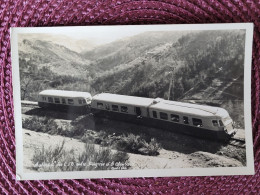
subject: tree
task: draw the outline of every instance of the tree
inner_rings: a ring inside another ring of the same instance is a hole
[[[21,77],[21,100],[25,100],[29,95],[29,94],[33,89],[33,83],[34,81],[32,77],[28,75],[26,77],[25,75]]]

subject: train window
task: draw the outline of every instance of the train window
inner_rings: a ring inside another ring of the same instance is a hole
[[[103,109],[103,103],[97,102],[97,108],[102,109]]]
[[[121,112],[128,112],[128,107],[124,106],[121,106]]]
[[[72,105],[73,103],[74,105],[74,100],[72,99],[68,99],[68,104]]]
[[[45,101],[46,101],[46,97],[42,96],[42,100]]]
[[[86,104],[86,100],[84,99],[82,99],[83,104]]]
[[[78,99],[78,102],[79,104],[83,104],[83,100],[82,99]]]
[[[189,120],[188,117],[184,116],[183,115],[183,120],[184,124],[189,124]]]
[[[174,122],[179,122],[179,115],[171,114],[170,117],[171,115],[171,120]]]
[[[59,104],[60,103],[60,99],[58,98],[54,98],[54,102]]]
[[[160,118],[166,120],[168,120],[168,114],[166,113],[160,112]]]
[[[216,120],[212,120],[213,127],[214,126],[218,126],[218,121]]]
[[[105,106],[106,110],[110,110],[110,105],[109,104],[105,104]]]
[[[53,103],[53,98],[52,97],[48,97],[48,102]]]
[[[223,120],[219,120],[219,122],[220,126],[224,126],[223,122],[221,121]]]
[[[115,111],[119,111],[118,105],[112,105],[112,110]]]
[[[157,112],[155,111],[153,111],[153,118],[157,118]]]
[[[62,104],[66,104],[65,98],[62,98]]]
[[[202,121],[201,119],[193,118],[192,117],[193,124],[194,126],[201,127],[203,126]]]

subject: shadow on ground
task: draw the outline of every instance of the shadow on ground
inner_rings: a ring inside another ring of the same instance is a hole
[[[70,120],[74,120],[80,116],[82,115],[82,113],[69,110],[64,111],[62,110],[53,110],[41,108],[36,108],[25,112],[24,114],[27,115],[32,115],[42,117],[46,117],[56,119]]]
[[[84,124],[85,128],[97,131],[103,131],[110,135],[115,135],[119,136],[123,134],[131,134],[138,135],[142,136],[145,140],[149,142],[152,138],[156,138],[157,141],[161,144],[162,148],[168,150],[175,151],[187,154],[193,153],[199,151],[203,151],[213,153],[217,153],[221,147],[225,146],[225,143],[219,142],[212,140],[206,140],[186,135],[176,133],[161,129],[158,129],[146,126],[140,125],[119,121],[109,119],[90,116],[86,116],[81,118],[83,119],[77,121],[77,124]]]

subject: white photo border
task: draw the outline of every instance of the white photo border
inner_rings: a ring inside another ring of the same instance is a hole
[[[253,32],[253,23],[228,23],[224,24],[188,24],[166,25],[132,25],[110,26],[91,26],[57,27],[11,27],[11,48],[12,70],[13,92],[14,107],[15,127],[16,151],[16,176],[17,180],[38,180],[61,179],[76,179],[99,178],[118,178],[141,177],[160,177],[183,176],[207,176],[230,175],[252,175],[255,173],[254,164],[252,130],[251,113],[251,71]],[[245,45],[244,72],[244,107],[245,129],[246,153],[246,167],[229,167],[207,168],[185,168],[163,169],[131,170],[117,170],[95,171],[57,172],[49,172],[29,173],[23,172],[23,139],[22,126],[21,103],[19,66],[18,45],[18,34],[23,33],[58,33],[64,31],[73,33],[81,30],[84,28],[91,30],[105,32],[107,28],[116,28],[116,30],[130,30],[138,28],[149,31],[153,30],[160,31],[172,30],[173,31],[190,31],[197,30],[201,31],[206,30],[238,30],[236,29],[246,30]]]

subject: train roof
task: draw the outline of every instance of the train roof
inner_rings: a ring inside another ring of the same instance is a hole
[[[91,97],[91,94],[87,92],[70,91],[60,90],[44,90],[39,93],[39,95],[53,96],[62,97],[67,97],[74,98],[78,97],[85,98]]]
[[[147,107],[149,106],[149,108],[158,110],[163,111],[175,113],[184,113],[188,115],[197,116],[203,116],[207,117],[214,116],[226,117],[229,116],[228,112],[224,109],[223,108],[204,105],[200,105],[196,104],[180,102],[174,101],[166,100],[159,98],[154,99],[152,98],[148,98],[132,96],[114,94],[106,93],[103,93],[93,96],[93,100],[113,103],[118,104],[129,105]]]
[[[211,116],[215,116],[226,117],[229,115],[227,111],[225,109],[217,107],[202,105],[187,103],[172,101],[160,99],[157,99],[156,103],[150,106],[151,109],[154,109],[164,111],[180,113],[184,113],[189,115],[200,116],[207,116],[207,117]]]
[[[146,107],[150,105],[153,101],[155,99],[150,98],[138,97],[134,96],[122,95],[106,93],[100,93],[102,94],[98,94],[94,96],[93,95],[93,100],[100,101],[108,102],[113,103],[127,105],[133,105],[142,107]]]

